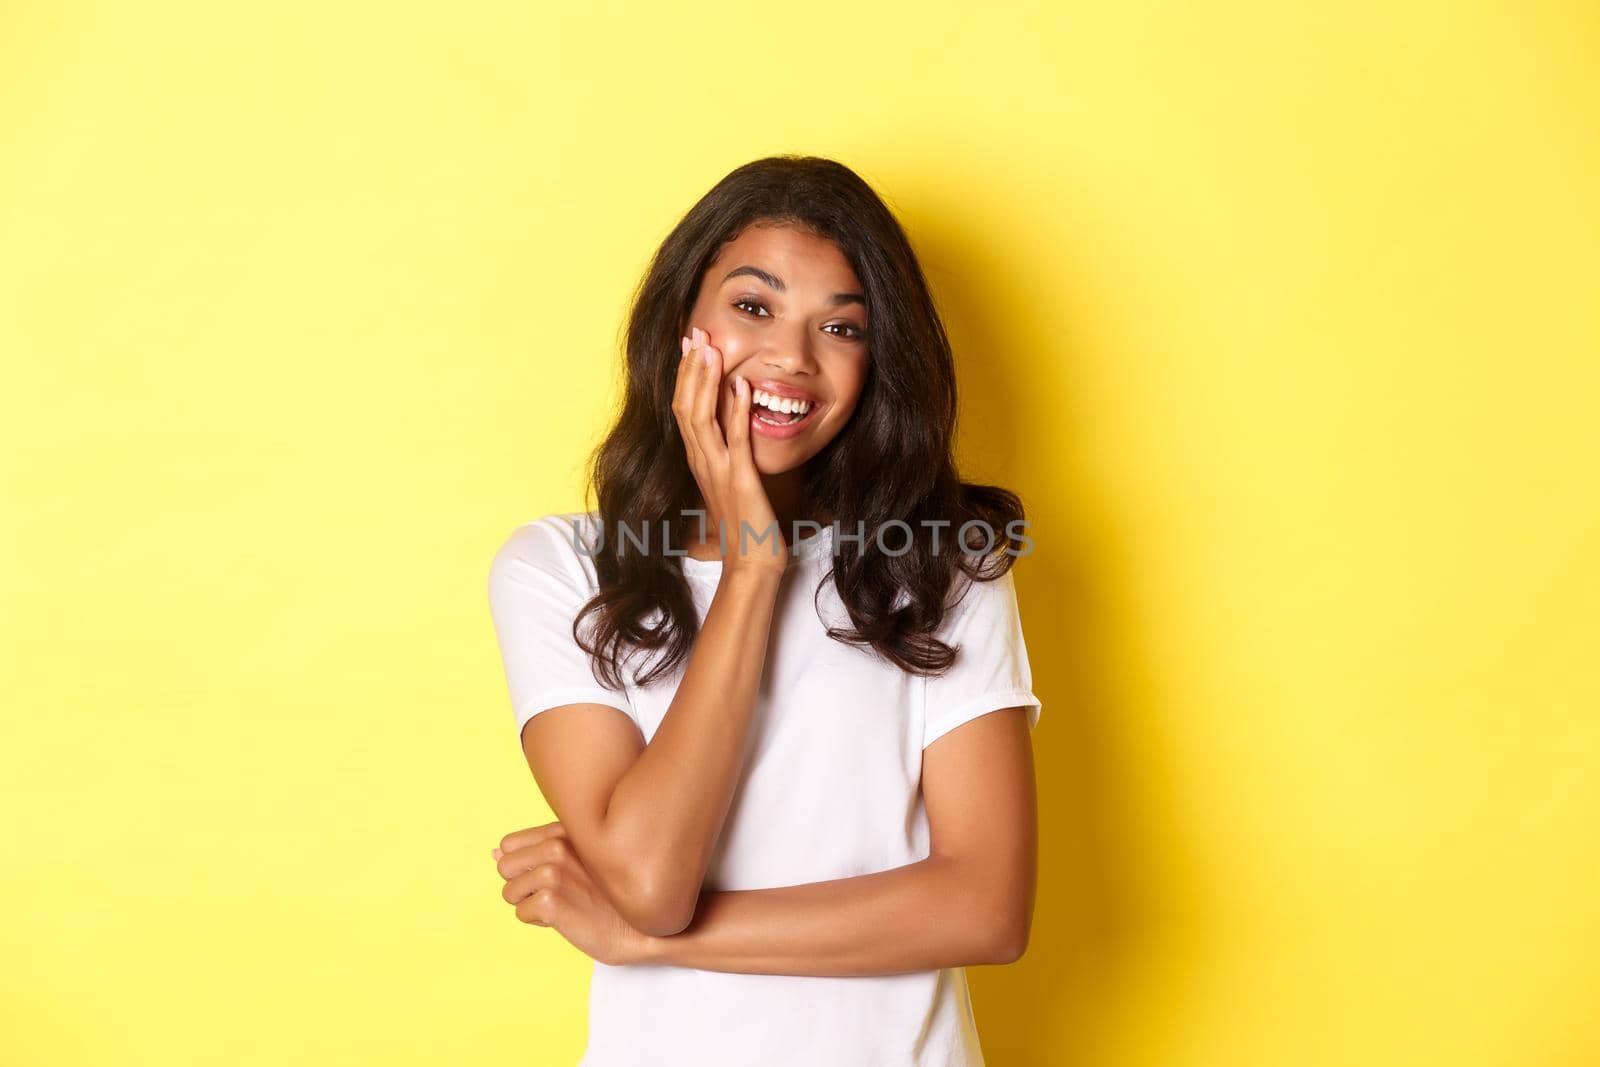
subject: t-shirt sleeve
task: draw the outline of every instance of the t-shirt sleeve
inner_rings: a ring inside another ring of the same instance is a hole
[[[943,676],[924,676],[923,748],[954,728],[988,712],[1015,706],[1027,706],[1030,730],[1038,723],[1041,703],[1032,691],[1032,675],[1022,628],[1013,569],[989,582],[972,582],[959,603],[949,610],[936,636],[957,649],[956,660]]]
[[[524,724],[539,712],[571,703],[596,703],[614,707],[638,721],[626,692],[605,687],[594,675],[589,654],[574,640],[572,622],[593,594],[569,523],[548,518],[517,527],[494,555],[488,574],[488,597],[519,741]]]

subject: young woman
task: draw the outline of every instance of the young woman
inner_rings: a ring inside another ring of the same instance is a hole
[[[1030,729],[1039,718],[1010,566],[1029,546],[1019,498],[1002,488],[961,482],[951,457],[956,401],[952,352],[912,248],[889,209],[857,174],[833,160],[782,155],[736,168],[699,201],[662,243],[636,296],[629,325],[624,410],[592,460],[594,511],[553,514],[515,528],[492,561],[488,593],[522,750],[558,821],[510,833],[492,853],[519,920],[554,929],[593,960],[585,1067],[693,1064],[697,1067],[972,1067],[983,1062],[963,967],[1016,961],[1027,941],[1035,890],[1036,820]]]

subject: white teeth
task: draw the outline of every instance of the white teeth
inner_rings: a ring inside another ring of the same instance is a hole
[[[780,413],[794,413],[805,414],[809,409],[811,405],[809,401],[778,397],[759,389],[752,389],[752,399],[754,403]]]

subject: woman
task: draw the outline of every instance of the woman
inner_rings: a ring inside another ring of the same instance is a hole
[[[1026,549],[1022,504],[1011,491],[960,481],[951,456],[956,403],[952,352],[913,251],[889,209],[857,174],[833,160],[783,155],[738,167],[699,201],[661,245],[636,296],[628,330],[625,402],[617,424],[593,456],[594,511],[550,515],[518,527],[495,555],[489,599],[524,755],[558,821],[508,834],[492,853],[519,920],[553,928],[594,960],[584,1066],[978,1065],[983,1062],[963,967],[1014,961],[1025,948],[1035,889],[1036,822],[1030,728],[1039,718],[1010,566]]]

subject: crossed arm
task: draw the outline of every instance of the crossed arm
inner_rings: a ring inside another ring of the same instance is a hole
[[[739,973],[833,976],[863,976],[1015,961],[1025,952],[1035,894],[1037,835],[1034,772],[1026,709],[1010,708],[984,714],[944,734],[924,750],[922,790],[930,827],[930,856],[917,862],[859,876],[760,890],[702,890],[690,923],[674,934],[649,934],[627,927],[610,963],[663,964]],[[578,915],[582,909],[565,904],[549,926],[593,924],[596,917]],[[596,893],[588,908],[604,910],[603,893]],[[568,892],[568,901],[585,897]]]
[[[985,714],[935,740],[924,752],[923,788],[933,844],[929,858],[896,868],[852,877],[770,889],[703,892],[693,922],[679,934],[645,939],[640,961],[733,972],[837,976],[876,975],[959,966],[1013,962],[1025,951],[1034,897],[1037,837],[1031,745],[1025,709],[1016,708]]]
[[[1015,960],[1025,948],[1034,900],[1037,834],[1031,740],[1025,708],[992,710],[946,732],[923,749],[921,789],[930,832],[929,857],[900,867],[847,878],[761,890],[706,891],[702,884],[742,766],[780,576],[751,568],[721,579],[670,707],[649,743],[626,713],[600,704],[565,705],[535,714],[524,726],[522,742],[528,764],[561,825],[509,834],[496,858],[506,885],[503,895],[525,922],[551,926],[596,959],[667,963],[713,970],[804,975],[882,974]]]

